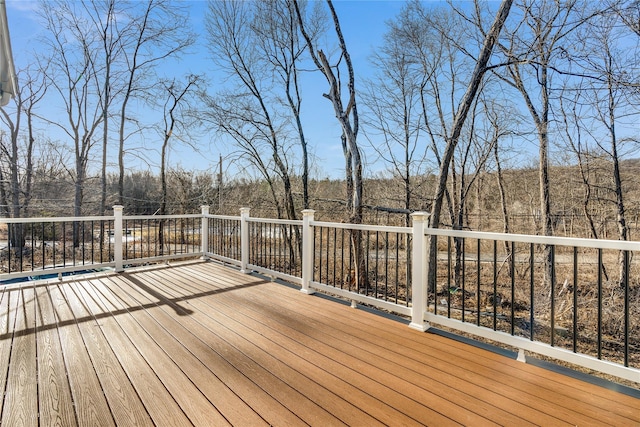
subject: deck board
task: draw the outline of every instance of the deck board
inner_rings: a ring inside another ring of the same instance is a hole
[[[47,385],[38,388],[39,413],[42,425],[53,426],[73,426],[77,425],[74,413],[72,397],[63,358],[61,357],[62,349],[56,326],[55,311],[47,287],[38,285],[35,289],[37,297],[38,310],[36,327],[39,381]]]
[[[100,319],[99,328],[108,338],[117,359],[126,372],[129,379],[147,410],[153,421],[157,425],[187,425],[191,424],[188,417],[180,408],[175,399],[181,396],[175,396],[168,392],[164,384],[140,351],[135,341],[145,335],[141,334],[134,339],[128,335],[120,322],[129,322],[130,318],[124,310],[116,306],[109,306],[105,299],[99,300],[103,307],[96,308],[91,299],[84,299],[81,291],[75,283],[70,283],[68,297],[74,303],[77,310],[81,307],[95,310],[95,316],[112,311],[123,313],[117,316],[105,316]],[[89,312],[84,312],[85,316],[92,316]],[[84,304],[92,304],[88,307]],[[145,342],[151,346],[152,343]]]
[[[0,290],[0,387],[2,391],[2,425],[225,425],[244,426],[275,425],[613,425],[640,425],[640,400],[496,354],[440,335],[414,331],[401,322],[315,296],[211,262],[198,261],[142,268],[119,274],[97,274],[91,277],[24,285],[10,285]]]
[[[6,418],[3,413],[3,420],[15,420],[15,425],[33,425],[37,420],[38,414],[37,385],[36,350],[35,335],[26,331],[33,330],[35,323],[35,308],[33,287],[18,290],[15,323],[15,329],[11,346],[10,363],[6,388],[12,391],[6,399],[6,405],[4,409]]]
[[[0,390],[4,391],[6,388],[12,344],[13,336],[13,332],[15,325],[15,317],[17,309],[17,298],[12,298],[13,294],[18,295],[19,292],[3,289],[0,298],[0,331],[2,339],[0,345]],[[5,397],[3,401],[3,407],[8,407]],[[7,411],[3,411],[2,415],[5,415]],[[4,419],[8,419],[7,415]]]
[[[77,322],[76,317],[82,318],[82,312],[73,312],[76,304],[68,298],[69,294],[66,290],[70,283],[64,283],[59,286],[54,285],[49,288],[50,294],[58,319],[58,331],[62,349],[61,355],[65,364],[72,396],[74,402],[76,419],[79,425],[89,425],[93,424],[107,426],[115,424],[111,411],[104,397],[103,387],[99,380],[82,335],[81,329],[85,327],[87,320],[81,319]]]
[[[114,420],[117,425],[125,425],[148,426],[153,425],[152,421],[136,391],[129,380],[125,371],[119,362],[103,329],[104,322],[109,322],[103,312],[95,313],[93,301],[86,299],[78,301],[84,303],[85,309],[83,313],[87,318],[91,317],[93,321],[84,322],[81,328],[88,352],[96,371]],[[89,289],[93,288],[88,282],[79,282],[79,284],[69,282],[69,289],[77,299],[81,296],[77,288]]]

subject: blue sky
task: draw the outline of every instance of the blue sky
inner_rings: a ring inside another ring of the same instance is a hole
[[[375,47],[380,44],[385,28],[385,21],[396,15],[404,5],[404,1],[338,0],[334,4],[338,14],[347,45],[354,64],[357,85],[368,75],[369,65],[369,58]],[[340,177],[343,172],[343,157],[340,142],[340,129],[334,116],[331,103],[321,95],[326,89],[326,80],[320,74],[307,77],[311,87],[304,93],[303,110],[307,135],[316,159],[317,177]],[[30,52],[38,49],[37,37],[41,30],[35,15],[40,3],[32,0],[7,0],[7,10],[12,44],[17,68],[23,68],[31,58]],[[203,32],[203,18],[207,5],[207,1],[190,1],[192,25],[200,37],[198,43],[192,54],[186,56],[177,64],[170,64],[173,71],[204,73],[214,88],[221,80],[213,71],[206,45],[206,38]],[[174,146],[169,158],[172,164],[179,164],[188,169],[204,170],[216,168],[220,154],[227,155],[228,148],[214,135],[205,133],[199,136],[201,151],[197,156],[189,146]],[[128,158],[128,162],[133,167],[147,168],[145,163],[136,164],[135,159]],[[147,143],[153,146],[153,138],[147,137]],[[53,108],[49,105],[43,108]]]

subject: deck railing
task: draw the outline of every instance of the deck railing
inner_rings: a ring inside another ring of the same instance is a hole
[[[1,282],[32,276],[37,278],[86,270],[109,268],[121,271],[131,265],[158,262],[189,257],[205,257],[236,265],[243,272],[256,271],[300,285],[303,292],[325,291],[359,303],[366,304],[408,317],[412,328],[425,331],[431,323],[441,325],[511,346],[519,350],[521,356],[527,351],[552,357],[632,381],[640,382],[640,262],[634,258],[640,250],[640,242],[576,239],[436,229],[426,228],[427,214],[414,213],[412,227],[392,227],[315,221],[313,210],[303,211],[303,219],[292,221],[250,217],[249,208],[242,208],[240,216],[210,215],[208,207],[203,207],[201,214],[157,216],[123,216],[122,207],[114,207],[114,216],[72,218],[3,219],[6,243],[0,253]]]
[[[302,274],[302,222],[291,220],[259,219],[247,218],[249,248],[248,249],[249,254],[247,268],[276,276],[297,284],[301,284]]]
[[[229,263],[239,265],[241,258],[241,218],[230,216],[219,216],[208,215],[208,211],[203,218],[207,225],[206,242],[203,246],[208,256]]]
[[[59,274],[92,268],[107,267],[111,265],[114,256],[113,247],[108,241],[114,230],[114,217],[85,217],[83,218],[40,218],[18,219],[2,219],[1,223],[5,223],[2,250],[0,254],[0,265],[3,280],[18,279],[31,276],[36,278],[49,273]]]

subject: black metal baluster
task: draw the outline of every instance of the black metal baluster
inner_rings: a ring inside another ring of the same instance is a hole
[[[481,323],[481,263],[481,240],[477,238],[477,296],[476,294],[477,301],[477,319],[476,323],[479,327]]]
[[[510,262],[511,268],[510,266],[511,296],[511,335],[515,335],[515,242],[511,242],[511,258]]]
[[[274,225],[275,224],[271,223],[266,226],[270,229],[268,234],[269,238],[267,241],[268,245],[268,259],[267,268],[271,269],[276,270],[275,265],[275,249],[277,242]]]
[[[574,246],[573,249],[573,308],[573,319],[572,332],[573,340],[572,346],[574,354],[577,350],[577,340],[578,326],[577,328],[578,320],[578,302],[577,298],[578,290],[578,254],[577,247]]]
[[[227,231],[227,226],[229,231],[229,242],[237,246],[236,235],[236,227],[231,228],[231,224],[224,220],[220,220],[220,222],[217,222],[218,226],[218,235],[217,244],[218,246],[216,250],[221,254],[226,256],[228,253],[225,247],[225,234]],[[253,250],[248,252],[253,256]],[[252,250],[254,245],[251,245]]]
[[[293,263],[295,259],[295,255],[293,250],[295,243],[293,239],[292,229],[290,224],[286,224],[281,226],[281,248],[283,248],[284,252],[280,254],[282,260],[283,270],[286,274],[292,275],[292,269]]]
[[[338,286],[339,279],[338,278],[338,247],[337,239],[338,235],[337,229],[334,229],[333,244],[334,248],[333,269],[333,277],[329,277],[329,264],[331,260],[330,255],[331,238],[330,233],[330,227],[322,227],[320,230],[320,237],[321,240],[326,232],[326,243],[325,270],[325,278],[326,284],[336,287]]]
[[[8,249],[7,253],[8,259],[8,273],[12,273],[12,258],[11,254],[14,248],[13,247],[12,242],[13,228],[13,224],[9,223],[7,227],[7,238],[8,240],[7,245]],[[44,237],[43,237],[43,264],[44,262],[44,241]],[[43,236],[44,236],[44,232],[43,230]],[[44,225],[43,223],[43,227],[44,229]]]
[[[375,297],[376,299],[378,296],[378,289],[379,273],[378,275],[379,269],[379,231],[376,231],[376,241],[375,246],[376,250],[375,261]]]
[[[82,257],[82,265],[85,265],[85,259],[86,255],[85,252],[86,232],[85,234],[86,226],[86,221],[82,221],[82,251],[81,249]]]
[[[344,233],[344,229],[341,229],[341,271],[340,282],[340,286],[341,290],[343,288],[344,280]]]
[[[366,250],[365,255],[365,269],[367,273],[365,283],[365,289],[364,291],[365,295],[369,295],[370,291],[370,282],[368,278],[370,254],[369,255],[370,249],[369,251],[370,245],[370,232],[368,229],[366,232],[366,242],[365,246]]]
[[[399,248],[398,233],[395,233],[395,245],[396,249],[395,258],[395,302],[397,305],[398,301],[398,293],[399,285],[398,287],[399,277]]]
[[[438,311],[438,303],[437,288],[438,266],[438,238],[436,234],[431,237],[435,240],[435,244],[433,246],[435,249],[435,255],[433,258],[435,261],[433,268],[434,276],[434,281],[433,285],[434,285],[433,291],[434,301],[434,314],[438,314],[437,309]]]
[[[351,290],[351,286],[352,282],[357,285],[358,278],[357,277],[358,273],[356,268],[354,268],[357,261],[354,260],[355,247],[354,234],[355,230],[351,229],[348,234],[349,234],[348,245],[348,270],[350,278],[349,282],[347,283],[349,292]]]
[[[209,224],[209,232],[210,236],[208,251],[212,252],[212,253],[221,255],[231,257],[230,252],[226,252],[226,248],[223,248],[223,241],[221,236],[226,230],[227,225],[226,220],[218,219],[213,218]],[[230,227],[228,240],[230,245],[235,242],[234,235],[235,233]]]
[[[46,257],[45,246],[46,248],[45,241],[45,224],[46,223],[42,222],[42,269],[44,269],[46,264]],[[10,250],[9,252],[9,257],[10,255]],[[8,240],[11,241],[11,239]],[[55,265],[55,260],[54,263]],[[9,265],[11,264],[10,262]]]
[[[533,341],[534,339],[535,320],[534,309],[535,292],[534,271],[534,259],[535,253],[534,244],[530,242],[530,257],[529,261],[530,277],[530,340]]]
[[[318,227],[319,239],[319,244],[318,275],[319,275],[318,280],[319,283],[322,283],[322,270],[323,264],[322,266],[323,257],[322,259],[323,251],[323,229],[326,227]],[[329,245],[327,242],[327,246],[326,263],[327,264],[325,267],[327,270],[325,281],[326,280],[328,285],[330,284],[328,278],[328,249]]]
[[[95,236],[95,224],[93,219],[91,222],[91,263],[95,265],[95,242],[94,238]]]
[[[135,235],[137,223],[137,219],[133,219],[132,222],[133,223],[127,235],[127,239],[128,238],[130,237],[132,244],[132,258],[130,259],[134,260],[137,259],[136,236]]]
[[[602,249],[598,247],[598,266],[597,289],[597,305],[598,303],[597,312],[597,358],[600,359],[602,358]]]
[[[461,302],[462,309],[461,320],[464,324],[465,320],[466,302],[466,239],[462,237],[462,269],[461,273],[462,287],[462,293],[461,297],[462,303]]]
[[[316,258],[315,256],[316,252],[316,234],[318,230],[321,227],[314,227],[316,226],[312,227],[312,237],[313,241],[312,250],[313,253],[312,266],[315,266]],[[320,271],[321,265],[319,261],[318,268],[319,269],[313,268],[312,269],[312,281],[317,281],[316,270]],[[322,253],[320,248],[318,252],[320,259]]]
[[[447,287],[446,291],[447,299],[447,317],[450,318],[451,316],[451,271],[452,273],[451,266],[451,240],[452,240],[451,236],[447,236]]]
[[[178,222],[177,218],[174,218],[173,221],[174,222],[173,233],[174,249],[173,253],[176,254],[178,250],[177,248],[178,238]]]
[[[259,228],[260,250],[258,256],[258,265],[264,266],[265,262],[266,263],[265,259],[266,255],[266,246],[265,225],[262,223],[258,223],[255,225]]]
[[[629,307],[629,263],[630,259],[629,255],[629,251],[625,250],[623,253],[624,284],[623,282],[624,289],[624,366],[629,368],[629,318],[630,314]]]
[[[22,246],[20,246],[15,249],[19,252],[18,253],[19,271],[24,271],[23,264],[24,251]],[[19,246],[21,244],[24,238],[24,224],[21,223],[16,225],[20,232]]]
[[[407,268],[406,273],[406,292],[407,296],[406,301],[406,305],[408,308],[411,300],[412,302],[412,292],[411,294],[412,286],[412,281],[411,268]],[[413,240],[411,234],[407,233],[405,236],[406,242],[406,255],[407,263],[414,268],[412,261],[412,252]]]
[[[550,291],[551,297],[551,334],[550,345],[553,346],[555,345],[555,245],[551,245],[550,249],[551,267],[551,277],[549,278],[551,287]]]
[[[389,233],[385,231],[385,257],[384,255],[385,263],[385,281],[384,296],[384,300],[387,301],[388,297],[388,280],[389,272],[388,274],[389,258]]]
[[[333,279],[334,285],[336,284],[337,264],[337,228],[333,228],[333,243],[334,241],[333,248]],[[327,241],[331,240],[330,239],[329,234],[329,229],[327,229]],[[328,281],[328,260],[327,258],[327,279]],[[327,249],[327,256],[328,258],[328,250],[330,249]],[[329,282],[326,283],[329,284]]]
[[[34,271],[35,263],[35,234],[34,232],[35,228],[35,224],[30,224],[31,244],[31,270]]]
[[[105,235],[104,232],[104,220],[100,220],[99,227],[100,227],[99,232],[99,240],[98,244],[99,250],[99,258],[101,265],[103,262],[103,247],[104,243],[103,243]]]
[[[54,269],[57,265],[56,260],[56,222],[51,222],[52,230],[52,244],[53,264]],[[61,229],[62,227],[62,247],[63,251],[62,262],[62,266],[65,267],[66,265],[66,237],[65,222],[62,222]],[[43,269],[47,266],[44,258],[43,257]]]
[[[268,266],[270,269],[277,270],[276,265],[276,259],[277,237],[275,225],[274,223],[269,224],[270,232],[269,237],[270,235],[269,244],[269,262]]]

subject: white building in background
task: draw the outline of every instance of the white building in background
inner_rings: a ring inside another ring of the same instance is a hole
[[[17,89],[17,85],[15,69],[10,40],[5,0],[0,0],[0,106],[4,106],[8,104],[11,98],[15,96]]]

